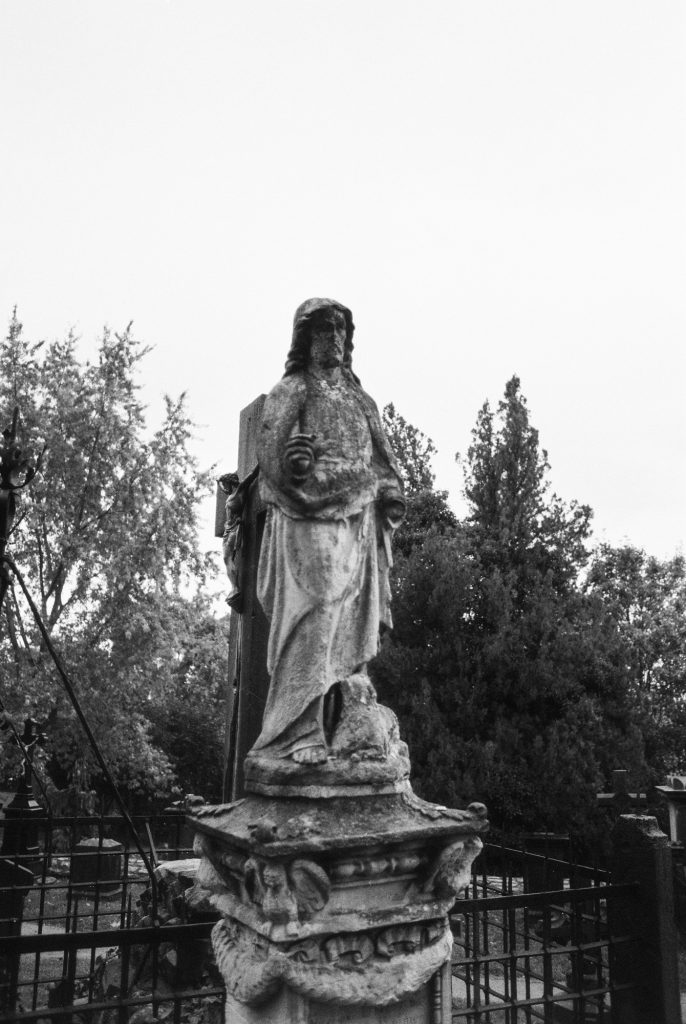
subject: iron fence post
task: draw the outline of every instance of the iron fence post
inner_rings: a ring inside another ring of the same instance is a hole
[[[24,867],[4,858],[0,858],[0,935],[4,938],[15,938],[20,935],[23,915],[24,901],[34,882],[33,873]],[[19,972],[19,949],[15,948],[0,954],[0,1013],[11,1013],[16,1009]]]
[[[24,762],[16,793],[5,809],[5,816],[2,847],[0,851],[1,856],[12,859],[35,873],[39,873],[42,865],[42,855],[39,838],[39,823],[45,819],[45,812],[35,798],[33,784],[34,775],[32,759],[35,745],[45,738],[38,728],[38,724],[33,718],[26,718],[23,736],[15,735],[20,741]]]
[[[615,936],[640,934],[640,940],[612,945],[612,972],[613,985],[638,983],[638,988],[612,991],[612,1024],[681,1024],[677,950],[677,938],[674,908],[671,851],[668,837],[660,830],[654,817],[634,814],[620,816],[612,832],[612,879],[614,883],[637,882],[639,887],[636,899],[608,901],[608,914],[610,929]]]

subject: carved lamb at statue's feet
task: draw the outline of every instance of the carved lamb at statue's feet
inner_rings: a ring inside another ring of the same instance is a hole
[[[331,752],[334,756],[364,760],[380,760],[388,755],[390,742],[387,710],[377,703],[376,694],[369,677],[364,672],[358,672],[339,683],[342,701],[341,714],[332,739]]]

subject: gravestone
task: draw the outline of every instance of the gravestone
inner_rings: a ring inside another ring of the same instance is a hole
[[[232,714],[232,802],[194,809],[191,816],[200,861],[195,889],[222,915],[212,934],[216,960],[226,982],[226,1024],[392,1024],[447,1024],[451,1018],[451,931],[447,913],[468,881],[488,823],[481,803],[457,811],[419,799],[411,789],[408,751],[393,711],[378,704],[366,665],[377,649],[380,623],[390,624],[391,535],[405,513],[400,475],[375,406],[352,371],[352,316],[339,302],[311,299],[298,308],[284,377],[264,400],[259,423],[255,407],[243,411],[253,431],[242,434],[246,453],[254,435],[258,472],[253,475],[250,455],[226,483],[228,516],[224,531],[224,552],[232,588],[230,601],[237,612],[236,694]],[[260,607],[269,628],[260,630]]]
[[[121,894],[122,888],[122,867],[124,848],[122,844],[114,839],[100,837],[84,838],[73,848],[70,861],[70,885],[74,886],[77,892],[82,895],[91,895],[110,899]]]

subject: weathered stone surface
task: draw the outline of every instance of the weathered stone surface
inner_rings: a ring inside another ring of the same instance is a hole
[[[352,759],[358,760],[353,785],[375,781],[384,762],[393,759],[390,782],[407,776],[406,749],[400,742],[394,714],[378,704],[365,667],[377,651],[380,622],[390,623],[388,572],[390,563],[390,534],[405,513],[401,479],[373,400],[363,391],[351,368],[353,323],[350,311],[332,300],[312,299],[298,308],[285,376],[266,398],[258,447],[260,491],[268,509],[260,559],[257,593],[270,621],[268,664],[271,680],[261,733],[246,764],[248,788],[294,784],[279,771],[285,761],[308,772],[313,764],[327,764],[328,776],[346,784]]]
[[[416,937],[405,945],[399,941],[393,948],[383,941],[383,932],[339,933],[322,940],[301,939],[288,945],[273,943],[237,922],[220,921],[213,930],[213,943],[218,966],[227,981],[227,990],[243,1003],[257,1005],[276,995],[283,985],[312,1000],[343,1005],[363,1005],[384,1006],[398,1003],[427,983],[451,956],[452,936],[448,923],[438,922],[423,928],[415,926]]]
[[[309,999],[287,987],[282,988],[275,997],[255,1007],[242,1003],[229,994],[226,1003],[226,1024],[319,1024],[433,1024],[441,1018],[436,1015],[433,984],[429,983],[398,1003],[385,1006],[364,1005],[360,1006],[339,1005]],[[444,1019],[449,1022],[449,1013],[445,1012]]]
[[[288,759],[277,760],[252,754],[246,758],[244,766],[246,787],[250,792],[276,796],[306,796],[310,798],[345,796],[352,797],[405,791],[410,771],[409,756],[401,749],[396,749],[380,761],[363,761],[358,758],[329,756],[323,764],[302,766]]]
[[[471,864],[481,848],[480,834],[487,828],[482,804],[460,812],[421,800],[408,787],[403,793],[359,799],[277,799],[253,795],[228,806],[195,810],[196,851],[201,857],[196,884],[198,895],[219,911],[222,920],[212,935],[217,960],[228,987],[227,1024],[276,1020],[333,1021],[450,1020],[436,1011],[435,981],[450,959],[452,939],[447,916],[456,896],[469,879]],[[395,1004],[397,1016],[383,1010]]]
[[[195,811],[191,820],[199,836],[221,843],[229,842],[246,855],[281,857],[336,851],[343,853],[360,847],[372,849],[380,844],[399,843],[414,839],[444,840],[446,846],[454,834],[478,836],[487,828],[485,807],[477,803],[466,810],[458,810],[421,800],[407,784],[403,792],[393,795],[379,795],[353,801],[343,796],[321,800],[313,800],[301,797],[282,800],[252,795],[228,805],[209,805]]]
[[[338,798],[314,801],[250,796],[223,813],[212,808],[196,816],[196,851],[202,858],[196,886],[207,890],[210,903],[222,914],[274,942],[290,942],[295,937],[354,933],[443,919],[453,904],[456,895],[468,880],[471,863],[481,848],[480,834],[487,828],[482,807],[461,813],[419,800],[410,790],[400,794],[353,800]]]

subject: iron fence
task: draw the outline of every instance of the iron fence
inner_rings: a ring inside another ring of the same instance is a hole
[[[221,1024],[224,987],[213,963],[209,939],[215,913],[192,907],[183,894],[193,881],[192,840],[181,812],[136,820],[136,827],[147,840],[147,858],[127,838],[127,823],[117,816],[46,818],[36,823],[40,856],[0,880],[0,1024],[38,1020],[90,1024],[145,1024],[157,1019],[179,1024]],[[608,871],[562,858],[489,845],[475,863],[471,884],[450,914],[454,936],[452,1021],[488,1024],[611,1022],[614,1002],[638,984],[614,968],[627,949],[638,944],[639,934],[621,929],[638,889],[637,883],[613,884]],[[614,905],[622,905],[624,913],[612,914]]]
[[[193,882],[192,841],[183,814],[175,813],[135,820],[140,834],[147,836],[149,855],[145,860],[127,839],[128,825],[120,816],[47,818],[31,821],[40,851],[4,860],[5,874],[0,879],[0,1022],[42,1020],[141,1024],[149,1019],[219,1024],[224,990],[211,961],[209,935],[215,916],[201,913],[190,914],[182,891]],[[156,868],[150,872],[146,860]]]
[[[639,887],[633,883],[612,885],[608,871],[549,856],[505,847],[487,846],[475,865],[470,886],[455,906],[450,918],[454,936],[453,973],[453,1021],[486,1024],[515,1024],[542,1021],[546,1024],[583,1024],[612,1021],[612,996],[634,987],[635,983],[618,983],[614,976],[614,965],[624,946],[638,942],[639,934],[621,934],[612,927],[611,901],[632,901]]]

